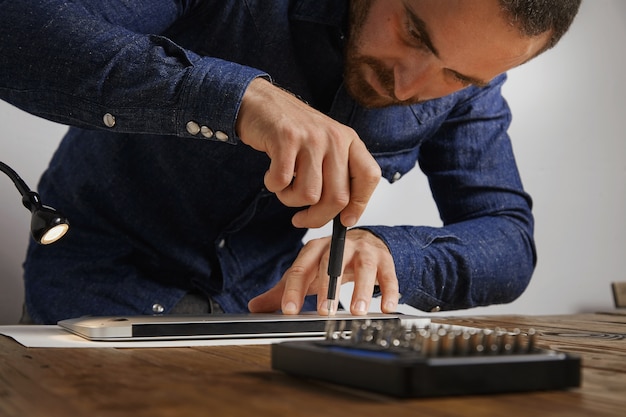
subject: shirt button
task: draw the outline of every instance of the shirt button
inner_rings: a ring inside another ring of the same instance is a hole
[[[214,134],[214,133],[211,129],[206,126],[202,126],[200,129],[200,133],[203,134],[201,135],[207,138],[211,138]]]
[[[218,244],[219,245],[217,245],[219,249],[223,249],[224,248],[226,243],[225,240],[226,239],[221,239]]]
[[[431,312],[435,313],[440,311],[441,310],[440,306],[436,306],[432,308],[430,312]]]
[[[112,114],[108,113],[106,113],[103,117],[103,121],[105,125],[105,126],[110,128],[114,127],[116,122],[115,118]]]
[[[155,303],[154,305],[153,303],[152,310],[153,312],[159,314],[164,312],[164,308],[161,304]]]
[[[200,127],[197,123],[193,121],[189,121],[186,125],[186,129],[189,134],[193,135],[197,135],[200,131]]]
[[[215,137],[220,141],[224,142],[228,140],[229,138],[227,134],[221,131],[216,131],[215,133]]]
[[[395,172],[393,176],[392,177],[392,182],[396,182],[397,181],[401,178],[402,174],[399,172]]]

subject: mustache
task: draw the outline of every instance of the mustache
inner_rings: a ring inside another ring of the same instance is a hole
[[[356,56],[352,62],[358,66],[369,66],[373,71],[381,86],[388,96],[392,98],[396,102],[400,102],[395,95],[394,87],[395,85],[395,77],[393,71],[387,67],[378,60],[374,58],[366,56]]]
[[[345,79],[349,81],[348,89],[353,92],[352,96],[363,105],[368,108],[379,108],[400,105],[410,105],[422,103],[427,100],[422,100],[418,97],[413,97],[406,100],[399,100],[395,94],[395,77],[393,69],[390,69],[379,60],[370,56],[361,55],[353,53],[346,56]],[[364,67],[369,67],[373,72],[385,94],[383,97],[364,79],[363,72]]]

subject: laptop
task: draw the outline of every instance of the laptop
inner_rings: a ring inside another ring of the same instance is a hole
[[[322,337],[326,335],[326,327],[329,321],[344,321],[346,330],[350,328],[350,323],[354,320],[391,320],[407,326],[427,327],[430,323],[430,319],[414,316],[400,314],[370,313],[364,316],[355,316],[345,311],[339,311],[334,315],[329,317],[312,312],[297,315],[267,314],[237,314],[126,316],[88,316],[59,321],[57,325],[68,331],[89,340],[98,341],[118,341],[208,339],[265,338]]]

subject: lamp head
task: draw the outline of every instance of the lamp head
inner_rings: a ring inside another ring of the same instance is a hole
[[[69,223],[67,219],[56,210],[48,206],[44,206],[41,202],[39,195],[35,192],[31,191],[27,185],[13,169],[4,163],[0,161],[0,171],[5,173],[12,181],[22,196],[22,204],[32,213],[31,224],[31,232],[32,236],[37,243],[45,245],[50,244],[55,242],[65,235],[69,228]]]
[[[64,216],[54,209],[50,207],[42,205],[38,194],[31,191],[24,195],[22,200],[25,207],[29,209],[32,213],[31,224],[31,234],[36,242],[45,245],[53,243],[62,238],[69,229],[69,222]]]
[[[65,234],[69,229],[69,222],[55,210],[46,206],[42,206],[41,208],[36,210],[32,213],[31,224],[31,232],[32,236],[38,243],[46,245],[55,242],[65,235]]]

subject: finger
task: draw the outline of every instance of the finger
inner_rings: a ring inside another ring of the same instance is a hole
[[[296,154],[292,149],[283,149],[273,152],[269,149],[267,153],[270,158],[270,166],[264,177],[264,184],[268,191],[275,193],[277,193],[289,187],[294,179]]]
[[[362,142],[360,140],[354,141],[350,149],[349,167],[350,179],[350,197],[349,202],[345,208],[341,211],[341,222],[348,227],[354,226],[365,210],[367,205],[381,178],[381,169],[375,160]]]
[[[319,282],[314,282],[317,276],[317,272],[322,254],[328,246],[325,242],[329,239],[317,239],[308,242],[298,255],[292,266],[286,271],[283,277],[284,286],[281,303],[281,308],[284,314],[296,314],[300,312],[305,296],[316,292]]]
[[[276,192],[278,199],[285,205],[289,207],[300,207],[314,205],[319,202],[322,194],[323,180],[322,174],[323,169],[321,160],[308,152],[302,151],[298,157],[291,184],[282,190]]]
[[[351,313],[355,315],[362,315],[367,314],[373,294],[373,289],[377,279],[378,268],[376,258],[360,251],[353,259],[354,287],[350,308]]]
[[[348,168],[345,162],[347,158],[342,156],[339,150],[329,154],[324,161],[321,171],[323,182],[321,190],[321,195],[318,202],[312,204],[307,208],[296,213],[292,219],[292,223],[297,227],[317,228],[325,225],[347,206],[350,200],[350,182]]]
[[[381,170],[377,163],[365,146],[360,140],[355,140],[350,148],[349,172],[346,168],[345,163],[341,163],[342,159],[331,159],[331,163],[325,165],[324,174],[324,181],[321,199],[318,203],[296,213],[292,219],[294,226],[299,227],[318,228],[329,222],[337,213],[341,212],[341,222],[348,227],[354,226],[365,210],[367,205],[381,178]]]
[[[291,221],[295,227],[312,228],[322,227],[330,221],[339,213],[344,209],[350,200],[350,189],[347,171],[333,175],[328,169],[323,171],[329,174],[324,176],[324,186],[319,202],[297,212],[293,217]],[[340,180],[343,176],[343,181]]]
[[[248,308],[251,313],[272,313],[280,310],[283,291],[284,286],[284,282],[281,280],[276,286],[252,299],[248,302]]]
[[[395,268],[392,263],[391,265],[385,265],[379,269],[378,282],[382,296],[381,297],[381,311],[384,313],[394,313],[396,312],[399,300],[399,287],[395,272]]]

